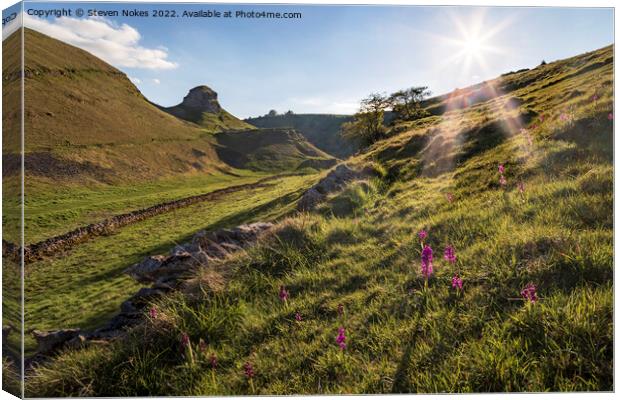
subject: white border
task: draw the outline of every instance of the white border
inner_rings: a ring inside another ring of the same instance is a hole
[[[614,8],[614,22],[617,13],[615,0],[459,0],[441,1],[433,0],[392,0],[386,1],[374,0],[340,0],[288,1],[276,0],[262,1],[258,0],[228,1],[190,1],[168,0],[133,0],[126,3],[191,3],[218,4],[224,3],[235,4],[269,4],[362,5],[409,5],[432,6],[475,6],[526,7],[603,7]],[[540,394],[536,393],[512,394],[495,394],[437,395],[367,395],[363,396],[349,395],[348,398],[358,398],[371,396],[372,398],[388,400],[394,396],[401,398],[421,397],[431,400],[444,400],[448,398],[465,396],[469,399],[487,399],[499,397],[510,399],[515,398],[527,400],[532,399],[611,399],[615,398],[615,393],[560,393]],[[618,384],[618,372],[615,349],[618,342],[618,331],[615,327],[615,323],[618,311],[618,299],[620,299],[620,291],[614,272],[614,385]],[[614,139],[614,227],[618,226],[620,218],[615,211],[618,177],[615,155],[620,154],[620,141]],[[335,398],[342,396],[302,396],[306,399],[319,400]],[[0,0],[2,10],[18,2],[10,0]],[[614,250],[618,248],[620,240],[614,229]],[[15,398],[5,392],[0,392],[0,400]],[[614,98],[614,116],[616,116],[618,98]],[[243,399],[248,397],[232,396],[225,399]],[[618,131],[617,123],[614,123],[614,138]],[[263,396],[264,399],[277,399],[277,396]],[[617,62],[614,62],[614,77],[617,73]],[[618,32],[614,31],[614,44],[618,38]],[[85,2],[76,0],[60,0],[64,2]],[[197,397],[174,397],[180,399],[194,399]],[[614,79],[614,94],[618,84]],[[152,397],[152,399],[167,399],[167,397]],[[101,3],[101,1],[88,1],[95,3]],[[108,1],[121,3],[124,1]],[[614,268],[615,264],[615,250],[614,252]],[[2,145],[0,140],[0,152]]]

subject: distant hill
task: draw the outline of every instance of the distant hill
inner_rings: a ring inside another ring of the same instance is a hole
[[[356,145],[344,139],[340,136],[340,128],[343,123],[351,120],[351,116],[344,115],[322,114],[297,114],[287,113],[287,114],[272,116],[267,115],[260,117],[246,119],[245,121],[257,127],[266,128],[293,128],[299,132],[311,143],[318,148],[336,157],[344,159],[353,154],[359,149]]]
[[[335,159],[310,143],[299,133],[292,129],[280,128],[273,128],[269,129],[256,129],[239,132],[225,132],[215,135],[220,146],[216,150],[220,159],[232,166],[238,168],[267,171],[293,169],[306,167],[317,168],[329,167],[335,164]]]
[[[191,89],[181,103],[173,107],[161,107],[161,109],[177,117],[194,123],[211,131],[220,131],[249,129],[253,128],[253,126],[237,118],[222,108],[217,99],[217,93],[207,86],[202,85]]]

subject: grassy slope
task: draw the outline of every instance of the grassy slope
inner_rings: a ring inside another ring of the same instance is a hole
[[[129,339],[104,348],[98,346],[62,354],[51,366],[39,368],[27,384],[31,395],[163,395],[420,392],[586,390],[612,390],[613,222],[612,124],[607,117],[613,105],[611,47],[504,78],[495,87],[513,88],[502,97],[521,105],[504,112],[497,98],[469,108],[394,127],[395,136],[378,144],[352,162],[373,163],[386,172],[382,179],[353,184],[317,212],[283,221],[278,232],[250,251],[196,277],[186,296],[179,294],[157,304],[159,315],[134,331]],[[430,232],[427,241],[435,251],[435,272],[426,289],[420,271],[420,244],[416,234],[421,228]],[[530,281],[538,286],[539,302],[530,305],[520,299],[519,291]],[[178,349],[183,332],[189,334],[197,358],[193,365]],[[465,283],[461,296],[450,288],[451,277],[458,269]],[[454,266],[441,258],[447,244],[455,246],[458,260]],[[341,352],[335,341],[339,325],[346,328],[347,348]],[[279,285],[286,285],[291,295],[286,305],[277,298]],[[257,375],[250,381],[244,377],[242,365],[251,362]],[[500,162],[506,166],[507,187],[498,185]],[[207,356],[213,352],[218,358],[218,366],[212,375]],[[203,338],[209,347],[202,355],[196,343]],[[345,314],[338,317],[337,304],[344,304]],[[516,185],[522,180],[526,192],[520,194]],[[294,312],[300,312],[303,321],[295,321]],[[453,193],[454,202],[447,201],[446,193]],[[534,138],[530,146],[525,133]]]
[[[233,170],[219,159],[213,147],[221,147],[212,134],[220,130],[247,128],[251,126],[222,111],[222,117],[213,127],[199,126],[177,118],[161,110],[146,99],[123,73],[88,53],[32,30],[26,30],[26,151],[26,242],[31,243],[101,219],[113,214],[211,190],[214,183],[241,184],[257,174]],[[314,157],[312,146],[300,137],[297,143],[288,143],[289,136],[283,135],[283,144],[309,150],[295,153],[283,152],[283,160],[278,160],[279,153],[269,149],[252,149],[270,156],[263,167],[257,158],[252,165],[255,169],[273,171],[283,168],[295,168],[307,156]],[[5,240],[18,242],[19,194],[6,190],[4,198]],[[19,81],[14,74],[19,70],[19,63],[6,62],[3,68],[5,80],[3,100],[11,100],[19,91]],[[4,175],[5,186],[19,187],[19,158],[4,154],[4,163],[13,165],[13,174]],[[15,34],[3,42],[3,49],[17,52],[19,35]],[[5,126],[14,130],[20,127],[14,124],[20,117],[9,112],[3,115]],[[16,154],[15,141],[4,135],[5,153]],[[228,174],[245,175],[237,181]]]
[[[291,210],[295,201],[306,187],[317,179],[313,174],[280,178],[269,182],[269,186],[230,194],[211,202],[198,204],[155,217],[120,229],[107,236],[91,240],[60,256],[39,261],[28,265],[26,276],[26,329],[55,329],[67,327],[94,328],[118,311],[121,303],[141,286],[122,272],[125,268],[151,254],[161,254],[178,243],[186,241],[198,230],[233,226],[251,220],[276,218]],[[27,348],[32,349],[32,340],[28,337]],[[166,225],[165,231],[159,228]]]
[[[212,139],[196,126],[171,116],[149,103],[123,73],[88,53],[32,30],[25,30],[25,49],[26,153],[51,153],[53,157],[62,161],[54,165],[34,160],[28,174],[46,177],[57,182],[67,181],[87,185],[94,181],[117,182],[196,172],[210,172],[222,166],[213,150]],[[6,90],[19,85],[19,80],[13,79],[5,84]],[[6,77],[12,73],[10,63],[2,72]],[[8,46],[18,38],[14,35],[2,44]]]
[[[300,168],[304,161],[313,160],[322,161],[334,159],[332,157],[308,142],[305,138],[294,130],[283,128],[274,128],[272,129],[256,129],[237,132],[223,132],[216,135],[217,141],[222,146],[217,148],[218,155],[224,161],[237,168],[245,168],[260,171],[274,171]]]
[[[345,158],[353,154],[358,148],[350,142],[342,138],[340,134],[340,128],[343,123],[349,121],[352,117],[344,115],[316,114],[294,114],[290,115],[265,116],[245,119],[247,122],[259,128],[293,128],[299,132],[311,143],[327,153],[339,158]]]

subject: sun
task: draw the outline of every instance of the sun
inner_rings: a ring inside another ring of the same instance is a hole
[[[499,34],[516,20],[514,16],[506,19],[492,20],[485,15],[485,10],[466,16],[462,14],[448,13],[447,16],[453,28],[449,31],[438,34],[431,34],[432,39],[446,46],[447,55],[439,65],[441,67],[457,68],[463,76],[469,77],[473,74],[478,75],[488,70],[490,65],[499,57],[509,54],[509,50],[502,46]]]
[[[472,36],[463,40],[462,46],[463,46],[462,52],[463,50],[464,55],[471,57],[479,57],[484,50],[484,44],[481,39],[481,38],[476,36]]]

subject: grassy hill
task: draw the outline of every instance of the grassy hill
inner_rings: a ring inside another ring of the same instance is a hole
[[[282,114],[273,116],[267,115],[259,117],[246,119],[245,121],[257,127],[264,128],[293,128],[299,132],[311,143],[318,148],[331,155],[343,159],[350,156],[359,149],[355,144],[340,137],[340,127],[345,122],[350,121],[351,117],[344,115],[316,114]]]
[[[335,164],[334,158],[310,144],[301,134],[292,129],[271,128],[273,129],[256,129],[239,132],[224,132],[216,135],[217,141],[220,146],[216,149],[219,156],[223,161],[236,168],[264,171],[289,170],[307,167],[321,169]]]
[[[213,182],[227,181],[231,185],[247,182],[246,175],[259,180],[256,174],[235,170],[231,165],[245,165],[233,159],[221,160],[217,154],[223,150],[214,133],[239,129],[254,129],[250,125],[230,115],[217,104],[215,92],[205,87],[196,87],[198,94],[206,94],[218,111],[210,116],[217,122],[199,125],[170,114],[147,100],[122,72],[87,52],[32,30],[25,29],[25,144],[26,191],[29,201],[26,213],[26,242],[30,243],[120,213],[154,204],[161,199],[172,200],[177,196],[209,192]],[[268,154],[263,167],[257,157],[251,165],[253,169],[273,172],[280,168],[295,168],[308,156],[310,162],[317,157],[317,151],[302,137],[282,133],[283,160],[278,160],[280,153],[270,151],[279,137],[269,134],[268,149],[252,148],[255,153]],[[9,135],[3,135],[3,171],[5,184],[19,188],[21,160],[16,146],[20,143]],[[19,191],[4,191],[5,239],[18,242],[17,220],[21,214]],[[7,104],[19,104],[19,63],[8,59],[3,66],[3,100]],[[8,131],[19,130],[19,107],[6,107],[2,122]],[[19,37],[17,33],[3,41],[3,51],[19,53]],[[240,135],[225,141],[232,153],[244,144],[236,144],[234,138],[242,140],[246,136]],[[265,141],[253,141],[256,147]],[[196,105],[190,101],[180,105]]]
[[[65,352],[30,372],[26,387],[29,396],[289,394],[568,391],[613,390],[613,47],[609,47],[513,74],[435,99],[431,117],[390,126],[390,137],[347,161],[351,166],[372,167],[380,176],[350,183],[344,190],[329,194],[327,201],[313,212],[297,214],[282,221],[258,245],[206,270],[198,270],[182,291],[153,302],[158,315],[149,317],[120,341]],[[429,278],[422,275],[422,246],[432,247],[434,269]],[[282,285],[291,293],[285,302],[278,296]]]

